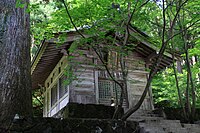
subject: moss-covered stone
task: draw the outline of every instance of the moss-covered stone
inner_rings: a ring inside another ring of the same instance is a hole
[[[115,109],[114,107],[101,105],[91,104],[84,104],[70,103],[58,113],[53,117],[58,117],[56,118],[26,118],[15,120],[12,124],[10,130],[9,128],[9,132],[16,133],[36,133],[40,132],[45,133],[130,133],[137,130],[138,124],[139,123],[128,121],[126,122],[118,120],[113,120],[111,119],[114,113]],[[0,128],[0,132],[3,132],[3,128],[2,131]],[[123,113],[123,110],[119,112]]]
[[[60,120],[62,119],[50,118],[26,118],[15,121],[12,125],[9,131],[9,132],[14,133],[22,133],[20,132],[27,133],[39,133],[37,132],[46,133],[98,133],[131,133],[135,131],[137,131],[134,133],[137,133],[138,125],[138,123],[129,121],[125,121],[106,119],[91,119],[75,118],[71,118]]]
[[[112,118],[113,114],[114,114],[115,108],[110,106],[101,105],[93,104],[82,104],[74,103],[70,103],[65,107],[56,115],[54,116],[58,118],[60,117],[65,118],[92,118],[107,119]],[[124,112],[122,111],[121,111],[122,113]]]

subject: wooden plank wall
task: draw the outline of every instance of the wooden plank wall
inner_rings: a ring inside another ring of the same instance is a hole
[[[75,58],[73,59],[72,64],[74,63],[74,64],[73,68],[78,79],[74,81],[70,87],[70,100],[71,102],[86,103],[99,103],[98,98],[98,83],[95,83],[99,81],[98,80],[98,74],[100,74],[96,72],[101,70],[99,68],[103,68],[102,66],[98,68],[94,66],[95,63],[93,54],[95,54],[89,51],[85,50],[81,50],[81,55],[76,54]],[[148,72],[145,69],[145,59],[140,55],[137,53],[130,53],[126,60],[126,64],[128,67],[128,79],[127,83],[128,87],[128,96],[129,106],[131,107],[135,105],[139,99],[143,92],[147,81]],[[152,108],[152,97],[149,92],[146,97],[144,102],[141,107],[141,110],[151,110]],[[97,60],[98,64],[101,65],[101,61]],[[100,71],[104,71],[106,70],[102,70]]]
[[[76,54],[72,60],[70,61],[72,68],[73,74],[74,74],[76,79],[74,80],[70,86],[70,102],[83,103],[83,104],[94,103],[92,104],[96,103],[95,86],[95,73],[93,56],[86,50],[80,50],[74,53],[76,53]]]
[[[129,104],[129,108],[135,105],[139,100],[145,88],[147,81],[148,73],[145,69],[145,60],[140,55],[136,53],[132,53],[126,60],[128,68],[128,79],[127,84]],[[152,96],[148,91],[148,93],[144,101],[144,102],[140,108],[141,111],[145,110],[149,110],[153,109],[152,100]]]

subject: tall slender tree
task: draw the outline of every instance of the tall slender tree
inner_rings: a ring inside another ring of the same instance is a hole
[[[29,0],[1,0],[0,3],[0,63],[0,121],[0,128],[6,129],[12,121],[16,113],[20,116],[31,116],[32,114],[31,86],[30,63],[30,32],[29,15],[27,11],[29,2]]]

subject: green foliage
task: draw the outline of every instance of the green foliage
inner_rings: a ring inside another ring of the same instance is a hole
[[[178,96],[178,92],[176,86],[176,82],[174,77],[174,73],[172,68],[169,68],[164,71],[156,75],[152,83],[152,88],[153,92],[154,102],[155,104],[159,104],[163,102],[164,101],[169,101],[169,105],[168,103],[167,107],[180,107]],[[183,73],[178,73],[178,77],[179,85],[181,93],[182,99],[184,102],[185,103],[186,101],[185,96],[186,92],[187,80],[187,71],[183,69]],[[198,109],[200,106],[200,98],[199,100],[200,92],[200,85],[195,76],[193,78],[196,82],[195,81],[195,86],[197,89],[196,93],[197,97],[197,104],[196,102]],[[193,74],[196,75],[200,72],[195,72],[196,68],[193,68]],[[191,87],[189,90],[190,90],[191,93]],[[191,95],[190,96],[191,98]]]
[[[199,67],[200,69],[199,60],[200,55],[199,46],[199,28],[200,23],[199,12],[199,1],[189,1],[183,5],[175,21],[174,18],[181,4],[181,3],[169,1],[166,1],[166,4],[169,4],[165,11],[166,18],[166,22],[165,39],[168,39],[172,35],[176,35],[169,41],[168,48],[167,46],[169,52],[176,55],[179,54],[181,55],[178,57],[182,62],[182,66],[183,72],[182,74],[178,73],[178,79],[181,96],[184,106],[186,102],[186,90],[187,84],[189,87],[189,99],[191,106],[194,105],[192,98],[192,87],[191,82],[193,82],[195,91],[196,99],[195,98],[196,103],[196,107],[199,107],[200,103],[199,95],[200,85],[199,87],[200,82]],[[166,106],[175,107],[180,107],[180,106],[176,84],[176,81],[174,76],[174,72],[172,68],[169,68],[163,72],[158,74],[154,79],[153,84],[152,82],[155,101],[155,103],[159,103],[167,99],[171,103]],[[189,73],[188,65],[187,67],[186,62],[186,58],[187,60],[186,54],[187,50],[189,55],[189,63],[191,68],[192,74],[192,81],[190,78],[188,83],[187,81],[187,73]],[[157,29],[159,34],[161,30],[162,31],[160,26],[163,22],[156,23],[159,21],[152,21],[150,16],[150,21],[154,23],[154,24],[158,26],[154,26],[156,31]],[[170,31],[170,27],[173,21],[175,22],[172,29]],[[162,18],[161,14],[157,14],[157,18]],[[159,19],[162,20],[164,19]]]
[[[42,116],[43,110],[43,99],[44,101],[43,89],[37,89],[39,90],[35,90],[32,92],[32,96],[33,108],[33,112],[34,116]]]
[[[48,38],[52,37],[52,35],[53,31],[49,27],[49,19],[51,18],[51,14],[55,11],[55,4],[56,3],[52,2],[48,4],[47,4],[41,0],[31,0],[30,7],[31,26],[31,33],[32,39],[34,44],[38,44],[39,45],[44,38]]]
[[[79,27],[89,26],[90,30],[87,32],[90,34],[101,36],[106,33],[105,32],[104,30],[109,31],[110,29],[123,32],[120,27],[121,23],[128,19],[127,14],[127,2],[120,1],[116,1],[114,2],[120,5],[120,11],[116,10],[118,9],[113,9],[112,6],[113,0],[88,0],[84,1],[80,0],[72,0],[67,2],[66,2],[69,12],[76,26]],[[32,0],[30,7],[31,11],[32,32],[34,40],[36,44],[39,44],[42,39],[45,38],[51,38],[52,33],[57,33],[62,31],[66,31],[74,28],[70,21],[62,2],[60,1],[54,1],[50,0],[50,2],[46,3],[41,0]],[[141,3],[145,1],[139,1],[138,5],[143,4]],[[134,16],[134,22],[137,17],[138,16]],[[133,4],[131,5],[134,5],[134,1]],[[138,28],[141,28],[141,24],[140,27]],[[139,8],[138,11],[139,13]],[[98,32],[101,31],[103,32]]]
[[[21,0],[17,0],[16,3],[16,8],[24,8],[26,4],[27,3],[25,3]]]
[[[174,77],[173,69],[171,68],[169,68],[163,72],[156,75],[153,81],[152,86],[153,94],[154,98],[154,102],[157,104],[165,100],[170,101],[170,104],[167,106],[176,107],[177,107],[179,103],[178,102],[178,94]],[[184,77],[186,76],[184,71],[184,74],[179,74],[179,79],[183,79],[182,83],[181,81],[180,83],[181,87],[181,91],[182,95],[184,95],[184,91],[186,86],[186,79]]]

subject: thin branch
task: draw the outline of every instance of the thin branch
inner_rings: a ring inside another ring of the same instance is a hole
[[[133,10],[128,21],[127,26],[129,24],[132,18],[134,13],[135,13],[138,2],[138,0],[137,0]]]
[[[172,30],[174,26],[180,11],[182,7],[183,5],[184,7],[185,2],[186,4],[188,0],[185,0],[179,7],[177,11],[176,12],[175,16],[172,22],[170,29],[170,32]]]
[[[32,95],[41,105],[42,107],[43,105],[43,104],[37,97],[37,95],[36,97],[33,93]]]
[[[172,61],[173,59],[172,63],[172,67],[174,72],[174,75],[176,86],[178,93],[178,99],[179,97],[178,105],[179,103],[183,111],[184,118],[187,119],[186,111],[184,107],[183,101],[181,95],[181,91],[180,90],[178,77],[174,62],[175,62],[175,54],[173,51],[172,56]],[[174,33],[173,30],[170,30],[169,33],[170,38]],[[174,49],[174,42],[172,38],[171,41],[172,39],[171,48]],[[170,7],[170,11],[173,13],[172,9]],[[178,14],[178,18],[179,20],[179,16]],[[178,1],[181,2],[181,0]],[[171,18],[170,21],[171,23]],[[177,5],[178,7],[178,4]]]
[[[168,43],[171,39],[180,34],[184,32],[190,28],[198,22],[200,21],[200,19],[198,20],[192,24],[187,27],[188,28],[183,29],[177,33],[168,38],[165,42],[166,43]]]
[[[120,119],[125,120],[132,114],[139,109],[143,102],[145,98],[150,86],[154,76],[157,71],[158,67],[160,63],[164,52],[166,48],[166,46],[167,42],[166,44],[164,40],[165,28],[166,24],[165,19],[165,15],[164,4],[163,5],[163,20],[164,18],[163,26],[164,24],[163,29],[163,31],[162,46],[159,52],[158,57],[155,62],[152,69],[151,70],[149,74],[149,75],[146,86],[142,95],[136,105],[128,110],[122,117],[122,118]],[[164,0],[162,0],[163,2],[164,3]]]
[[[138,3],[138,0],[137,3],[136,2],[135,7],[131,14],[131,15],[128,21],[127,25],[129,25],[131,21],[136,10],[136,7]],[[138,7],[138,9],[142,7],[147,4],[150,0],[147,0],[147,1]]]
[[[92,47],[96,54],[97,54],[101,61],[104,65],[108,73],[112,80],[116,83],[122,88],[123,86],[116,80],[114,78],[110,72],[108,68],[105,64],[101,57],[94,47]],[[74,27],[76,31],[77,32],[84,38],[86,38],[77,28],[74,22],[73,21],[68,9],[66,4],[64,0],[61,0],[65,7],[67,13],[70,20],[70,21]]]
[[[123,88],[123,86],[116,80],[115,79],[110,72],[106,64],[103,60],[99,53],[97,51],[94,47],[92,47],[95,52],[98,56],[103,65],[106,69],[106,71],[107,71],[109,76],[110,76],[112,80],[120,86],[120,88]]]
[[[136,12],[136,9],[138,2],[137,0],[137,4],[136,2],[135,7],[131,14],[131,16],[130,16],[126,26],[126,30],[125,37],[123,44],[124,45],[126,45],[129,37],[130,36],[129,27],[131,21],[135,12]],[[138,9],[142,7],[147,4],[150,0],[147,0],[147,1],[143,3],[143,4],[138,7]]]
[[[76,31],[77,32],[84,38],[86,37],[78,30],[78,29],[73,21],[68,9],[68,8],[64,0],[61,0],[64,5],[65,8],[71,23],[72,23],[72,24]]]
[[[185,40],[187,40],[186,37],[187,34],[186,33],[183,37],[184,39],[185,49],[186,59],[187,71],[189,74],[190,82],[192,90],[192,110],[191,114],[192,118],[192,122],[193,122],[195,118],[195,114],[196,102],[196,93],[195,95],[196,90],[194,85],[194,81],[193,81],[191,68],[189,60],[188,45],[187,41]]]

